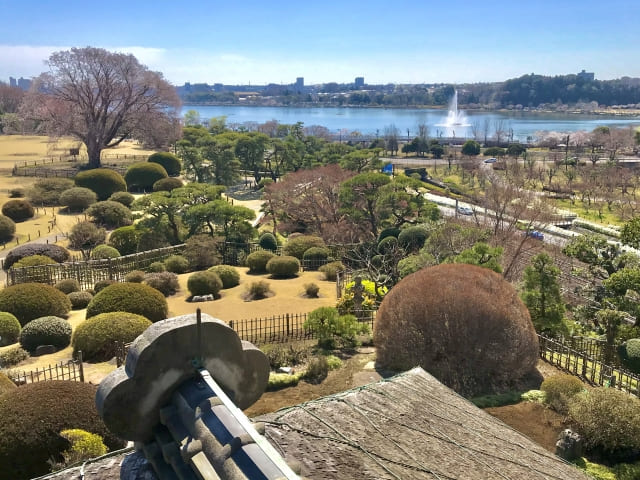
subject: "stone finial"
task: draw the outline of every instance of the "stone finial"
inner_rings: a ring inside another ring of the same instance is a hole
[[[265,355],[251,343],[241,341],[236,332],[222,321],[203,314],[201,326],[201,341],[198,342],[196,313],[172,318],[155,323],[136,339],[129,349],[126,364],[107,376],[101,383],[96,396],[96,406],[105,423],[112,432],[124,439],[146,443],[152,436],[152,428],[160,422],[160,410],[169,400],[173,392],[186,380],[195,376],[198,363],[209,371],[215,380],[240,409],[244,409],[253,404],[263,393],[268,383],[269,363]]]
[[[556,454],[567,461],[571,461],[582,456],[583,448],[583,440],[581,436],[570,429],[565,429],[560,434],[556,446]]]

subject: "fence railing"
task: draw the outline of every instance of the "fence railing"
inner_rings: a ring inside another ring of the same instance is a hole
[[[43,381],[58,380],[64,380],[84,382],[84,373],[82,359],[82,354],[80,351],[77,359],[66,362],[62,361],[56,364],[47,367],[37,368],[31,371],[25,371],[21,372],[9,371],[9,378],[17,385],[23,385],[29,383],[34,383]]]

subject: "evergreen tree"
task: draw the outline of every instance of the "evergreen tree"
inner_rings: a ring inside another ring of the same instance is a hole
[[[540,333],[558,333],[563,327],[564,304],[561,296],[559,280],[560,270],[554,264],[550,256],[542,252],[534,258],[531,265],[525,269],[523,290],[521,297],[528,308],[535,328]]]

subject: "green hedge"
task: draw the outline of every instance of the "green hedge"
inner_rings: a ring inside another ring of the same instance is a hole
[[[288,240],[283,249],[283,253],[286,255],[295,257],[302,261],[305,252],[312,247],[325,247],[325,242],[321,237],[314,236],[301,235]]]
[[[102,244],[104,245],[99,245],[94,248],[91,252],[91,259],[107,259],[116,258],[121,256],[120,252],[115,248],[111,246]]]
[[[60,246],[52,244],[46,244],[30,243],[12,249],[7,255],[3,264],[3,267],[5,271],[9,270],[14,263],[25,257],[35,255],[43,255],[52,259],[58,263],[62,263],[68,261],[70,257],[69,251]]]
[[[71,303],[73,310],[83,309],[87,307],[91,300],[92,300],[93,296],[90,292],[86,291],[80,291],[76,292],[72,292],[67,295]]]
[[[31,218],[35,215],[35,211],[30,202],[24,199],[14,199],[6,202],[2,207],[2,214],[9,218],[15,222],[21,222]]]
[[[201,272],[196,272],[189,276],[187,283],[187,287],[192,295],[205,295],[212,294],[217,296],[223,285],[219,276],[212,271],[199,271]]]
[[[32,255],[23,258],[19,260],[12,265],[12,268],[19,268],[48,265],[57,263],[53,259],[47,256],[43,255]]]
[[[179,178],[171,177],[163,178],[157,181],[153,184],[152,188],[154,192],[163,191],[167,191],[169,192],[175,189],[183,186],[183,182]]]
[[[86,318],[90,318],[103,313],[122,311],[141,315],[154,322],[167,318],[168,312],[168,305],[166,300],[162,293],[155,289],[147,285],[134,283],[116,283],[103,289],[96,294],[87,307]]]
[[[0,241],[4,242],[11,239],[15,233],[16,227],[15,222],[8,217],[4,216],[5,215],[0,215]]]
[[[21,328],[20,322],[18,320],[14,315],[8,312],[0,312],[0,346],[6,346],[17,342],[20,334]]]
[[[153,186],[157,181],[168,177],[167,171],[158,163],[140,162],[129,166],[124,176],[127,186],[129,190],[138,190],[147,191],[152,190]]]
[[[232,288],[240,284],[240,275],[236,268],[232,266],[228,265],[218,265],[209,268],[208,270],[213,272],[217,274],[222,282],[222,288],[225,289]]]
[[[14,315],[18,319],[22,326],[34,319],[46,316],[57,316],[61,317],[66,316],[71,309],[71,304],[68,298],[65,294],[51,286],[45,284],[33,283],[24,283],[6,287],[0,291],[0,311],[8,312]]]
[[[290,256],[278,256],[269,260],[266,266],[266,271],[275,277],[283,278],[287,278],[295,276],[300,272],[300,262],[296,257]]]
[[[269,251],[257,251],[248,255],[246,259],[246,263],[249,268],[249,273],[256,274],[262,274],[267,272],[266,267],[267,263],[276,255]]]
[[[68,278],[69,279],[64,279],[56,283],[53,287],[68,295],[71,293],[80,291],[80,284],[76,279]]]
[[[169,176],[174,177],[179,175],[181,171],[182,165],[180,159],[175,155],[171,153],[167,152],[156,152],[148,157],[148,162],[155,163],[161,165]]]
[[[34,352],[39,345],[52,345],[59,350],[69,345],[72,333],[72,327],[66,320],[55,316],[47,316],[32,320],[22,329],[19,340],[22,348],[30,352]]]
[[[84,187],[89,189],[96,193],[99,201],[103,201],[107,199],[116,192],[127,190],[127,185],[123,177],[117,172],[113,170],[104,168],[88,170],[78,173],[74,178],[75,184],[80,187]]]
[[[65,206],[72,212],[81,212],[97,201],[97,196],[95,192],[85,187],[74,187],[64,191],[60,196],[60,201],[61,205]]]
[[[619,356],[624,366],[634,373],[640,373],[640,338],[633,338],[628,340],[619,346],[618,349]]]
[[[261,248],[272,251],[276,251],[278,245],[276,237],[272,233],[266,232],[259,237],[258,242]]]

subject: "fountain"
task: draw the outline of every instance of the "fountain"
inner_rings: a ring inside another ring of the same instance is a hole
[[[447,136],[456,137],[454,128],[459,127],[464,130],[466,127],[470,127],[471,125],[463,111],[458,110],[458,104],[457,100],[458,96],[457,91],[455,91],[449,105],[447,118],[443,122],[435,125],[439,127],[445,127],[445,132],[442,132]]]

